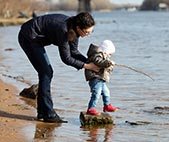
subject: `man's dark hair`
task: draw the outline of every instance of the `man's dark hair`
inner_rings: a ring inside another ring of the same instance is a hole
[[[95,22],[92,16],[89,12],[82,12],[78,14],[73,18],[75,18],[74,22],[75,20],[75,25],[80,27],[81,29],[85,29],[91,27],[95,25]]]
[[[77,32],[76,29],[77,25],[80,29],[83,29],[81,30],[89,28],[95,25],[95,22],[93,18],[90,14],[91,13],[86,12],[82,12],[80,13],[75,16],[70,17],[67,22],[68,30],[68,39],[69,41],[73,41],[77,36]]]

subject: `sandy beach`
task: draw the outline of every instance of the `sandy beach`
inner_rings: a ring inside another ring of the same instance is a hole
[[[7,84],[1,80],[0,81],[0,123],[0,142],[9,141],[13,140],[11,141],[15,142],[22,141],[26,142],[28,140],[24,132],[23,131],[24,127],[31,124],[36,123],[35,121],[34,123],[35,115],[35,110],[34,108],[29,106],[22,101],[17,94],[19,93],[17,89],[13,86],[9,84]]]

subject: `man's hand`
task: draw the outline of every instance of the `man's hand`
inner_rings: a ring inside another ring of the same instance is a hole
[[[93,63],[87,63],[89,64],[84,64],[84,68],[90,70],[92,70],[96,72],[99,72],[100,68]]]

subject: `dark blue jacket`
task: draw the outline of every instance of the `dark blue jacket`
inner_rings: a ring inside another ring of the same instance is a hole
[[[68,42],[67,33],[68,29],[67,25],[67,21],[70,17],[67,16],[62,14],[49,14],[47,15],[40,16],[36,18],[34,18],[32,19],[22,25],[21,30],[22,35],[26,38],[31,42],[35,42],[42,45],[42,46],[46,46],[52,44],[53,44],[59,47],[59,50],[60,56],[63,62],[68,65],[72,66],[78,69],[82,69],[84,64],[86,61],[86,57],[81,54],[78,49],[78,37],[72,42]]]

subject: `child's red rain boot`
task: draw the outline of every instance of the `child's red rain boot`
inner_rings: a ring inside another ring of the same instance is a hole
[[[87,111],[87,114],[90,115],[100,115],[100,113],[96,110],[97,109],[93,107],[91,109],[90,107]]]
[[[118,110],[119,108],[111,105],[110,103],[109,105],[105,105],[103,108],[103,111],[106,112],[114,112]]]

